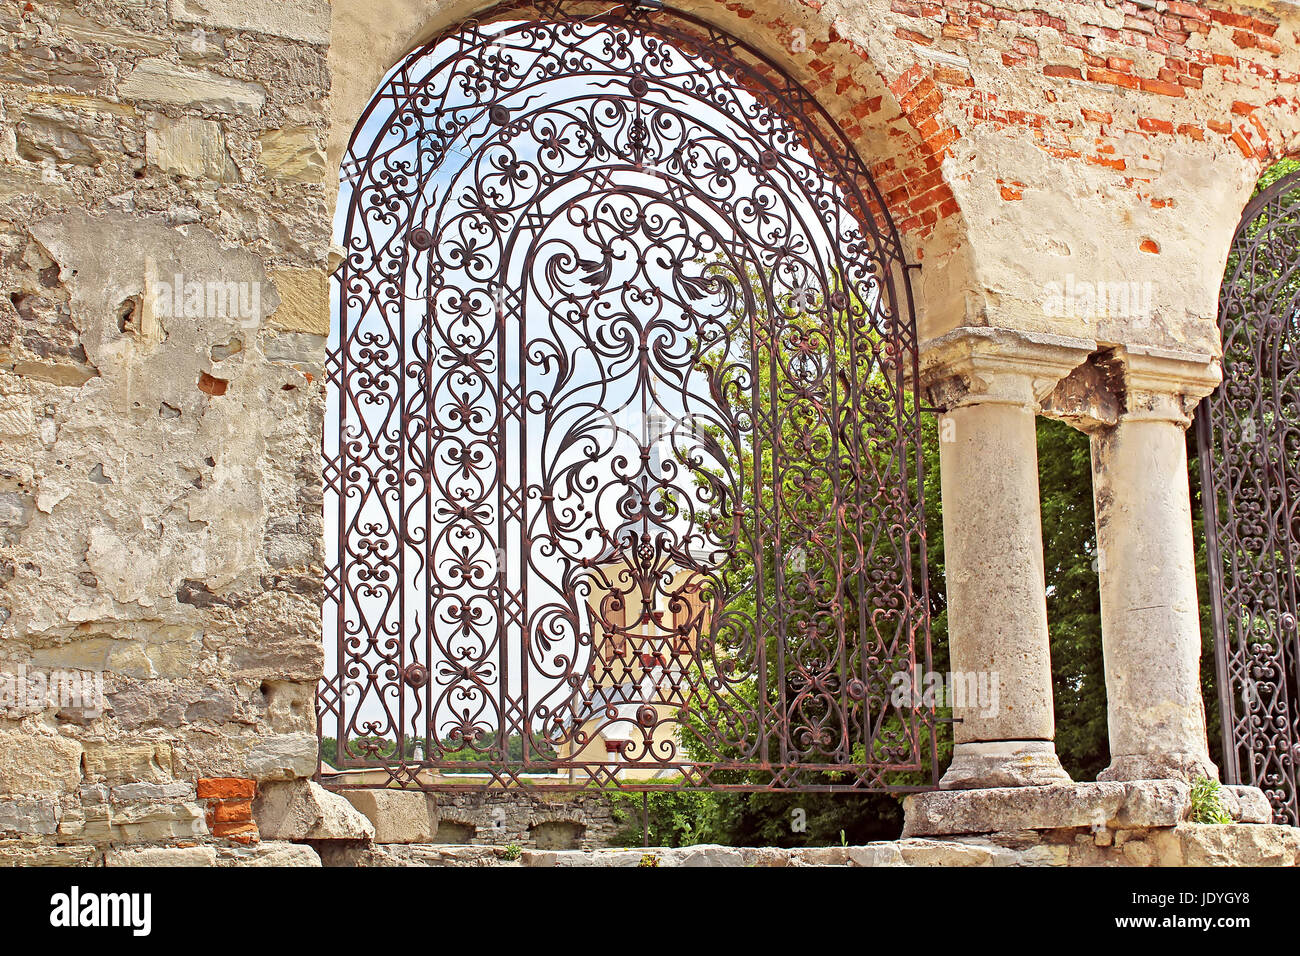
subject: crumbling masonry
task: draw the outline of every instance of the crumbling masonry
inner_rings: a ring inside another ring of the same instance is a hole
[[[410,825],[393,842],[433,840],[439,808],[421,803],[364,813],[305,781],[316,771],[315,683],[321,672],[323,363],[329,324],[330,237],[339,160],[356,120],[387,68],[435,33],[488,6],[422,0],[2,0],[0,13],[0,655],[4,671],[104,672],[104,712],[9,696],[0,719],[0,861],[8,863],[317,863],[323,842],[354,841],[326,857],[358,863],[393,812]],[[942,451],[953,669],[1000,673],[1002,711],[963,720],[945,790],[912,805],[904,848],[859,853],[856,862],[1296,862],[1298,832],[1264,824],[1186,831],[1185,779],[1211,773],[1197,674],[1199,637],[1183,432],[1194,404],[1218,382],[1215,306],[1230,238],[1262,168],[1300,148],[1300,3],[1280,0],[753,0],[686,0],[676,5],[757,46],[827,106],[870,164],[913,260],[925,388],[956,430]],[[1069,787],[1055,757],[1033,424],[1037,414],[1060,416],[1093,436],[1112,765],[1088,794]],[[1120,282],[1151,293],[1150,309],[1074,309],[1067,285]],[[1023,796],[975,805],[955,792],[1018,787]],[[1261,820],[1256,790],[1233,795],[1238,820]],[[552,808],[537,823],[566,823]]]

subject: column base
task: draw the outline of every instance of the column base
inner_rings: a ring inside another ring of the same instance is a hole
[[[1110,765],[1098,774],[1098,781],[1114,781],[1175,779],[1193,782],[1198,778],[1219,779],[1218,770],[1207,756],[1190,753],[1169,753],[1165,754],[1144,754],[1120,755],[1113,757]]]
[[[1062,768],[1051,741],[1035,740],[1008,740],[1000,741],[955,744],[953,762],[939,784],[941,790],[952,790],[1038,786],[1073,782]]]

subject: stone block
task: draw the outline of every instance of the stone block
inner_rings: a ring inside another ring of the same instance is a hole
[[[375,826],[374,842],[381,844],[432,843],[438,827],[437,805],[434,798],[422,791],[387,789],[340,790],[339,795],[345,798]]]
[[[197,804],[185,803],[163,803],[159,804],[128,804],[114,808],[109,819],[110,825],[110,838],[116,842],[135,843],[149,843],[199,839],[207,836],[208,832],[204,813]]]
[[[859,847],[852,847],[848,848],[849,865],[860,867],[899,867],[907,865],[897,844],[881,842]]]
[[[253,806],[253,813],[263,837],[268,840],[342,840],[371,841],[375,836],[375,826],[340,795],[330,792],[311,781],[295,781],[287,783],[271,783],[261,787]]]
[[[20,796],[0,800],[0,832],[39,836],[52,835],[58,831],[60,812],[59,804],[53,798],[29,797]]]
[[[325,0],[168,0],[168,11],[173,21],[224,30],[252,31],[297,40],[316,45],[328,44],[331,19],[330,4]]]
[[[185,803],[195,799],[194,784],[178,782],[176,783],[125,783],[109,791],[113,803],[139,803],[143,801],[158,804],[171,800]]]
[[[364,844],[353,842],[339,842],[317,845],[323,865],[327,867],[343,866],[358,867],[471,867],[528,865],[521,861],[531,853],[537,855],[538,851],[524,851],[519,861],[505,861],[503,848],[490,846],[463,846],[416,844]]]
[[[195,179],[208,179],[222,182],[238,180],[238,174],[227,152],[224,133],[221,126],[214,121],[185,116],[174,119],[158,114],[150,116],[146,131],[146,154],[148,161],[161,170]]]
[[[1234,821],[1242,823],[1263,824],[1272,822],[1273,809],[1262,790],[1257,787],[1236,785],[1226,785],[1221,789],[1222,801]]]
[[[0,731],[0,794],[52,794],[76,790],[81,781],[82,745],[75,740],[50,734],[29,733],[18,731]]]
[[[960,867],[991,866],[994,862],[994,852],[987,847],[945,841],[915,840],[899,840],[898,850],[906,866],[956,866]]]
[[[1077,783],[1039,787],[1001,788],[983,790],[939,791],[912,795],[904,800],[905,818],[903,837],[1102,827],[1121,829],[1173,826],[1185,818],[1189,804],[1189,788],[1185,783],[1171,779],[1125,782]]]
[[[321,269],[272,269],[270,276],[280,297],[280,306],[267,318],[270,324],[286,331],[307,333],[320,336],[328,336],[330,319],[329,293],[326,273]]]
[[[265,867],[320,867],[322,863],[320,855],[312,847],[302,844],[277,841],[266,841],[248,846],[222,846],[217,848],[217,865],[224,867],[242,866]]]
[[[320,141],[322,134],[312,127],[296,126],[265,132],[259,138],[261,149],[260,160],[265,167],[269,176],[276,179],[312,183],[324,182],[326,170],[326,157]]]
[[[1153,842],[1158,845],[1157,853],[1160,865],[1205,866],[1295,867],[1300,864],[1300,828],[1269,824],[1243,824],[1209,825],[1185,824],[1165,834],[1153,834]]]
[[[169,52],[172,46],[164,37],[142,34],[118,25],[101,23],[93,19],[79,15],[75,10],[67,9],[61,12],[57,22],[57,30],[60,35],[72,38],[82,43],[102,44],[106,46],[141,51],[154,55]]]
[[[318,764],[319,743],[315,734],[303,733],[291,733],[268,738],[259,742],[249,753],[247,761],[249,775],[259,780],[284,780],[307,777],[314,773]]]
[[[16,841],[0,841],[0,867],[87,866],[94,864],[97,851],[93,846],[53,846]]]
[[[142,60],[119,85],[118,92],[125,99],[196,108],[206,112],[254,115],[260,112],[265,101],[265,90],[258,85],[247,83],[207,71],[184,67],[159,58]]]
[[[105,866],[112,867],[208,867],[217,865],[217,852],[213,846],[192,846],[190,847],[146,847],[112,848],[107,851],[105,858]]]
[[[680,867],[738,867],[744,865],[743,854],[736,848],[714,845],[700,845],[677,849],[672,855],[672,865]]]
[[[166,742],[123,743],[96,742],[87,746],[84,757],[84,766],[87,779],[96,782],[103,782],[113,785],[140,782],[173,782],[173,749],[171,744]]]

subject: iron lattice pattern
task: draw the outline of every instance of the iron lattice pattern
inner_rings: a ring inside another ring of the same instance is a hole
[[[321,735],[334,768],[383,768],[383,783],[441,789],[519,784],[541,774],[564,786],[913,789],[933,772],[933,713],[890,699],[895,676],[929,667],[929,631],[915,375],[916,345],[899,242],[864,166],[805,92],[736,42],[688,19],[602,14],[585,18],[517,11],[464,27],[413,53],[388,76],[358,127],[343,169],[343,261],[337,270],[338,322],[328,366],[331,405],[325,434],[326,520],[336,522],[328,570],[327,675],[319,693]]]
[[[1198,422],[1222,718],[1225,761],[1229,781],[1260,786],[1274,805],[1276,821],[1300,824],[1297,767],[1300,756],[1300,645],[1297,633],[1297,600],[1300,594],[1295,565],[1300,551],[1300,332],[1297,322],[1300,292],[1300,173],[1264,189],[1248,206],[1232,247],[1220,304],[1224,383],[1202,406]]]

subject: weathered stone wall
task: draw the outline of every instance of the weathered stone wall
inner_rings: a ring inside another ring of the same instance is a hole
[[[322,375],[330,214],[325,166],[329,6],[322,0],[200,3],[187,0],[0,4],[0,428],[0,670],[105,672],[103,714],[10,698],[0,717],[0,860],[96,860],[107,846],[197,843],[218,834],[250,841],[255,830],[238,806],[215,807],[199,793],[199,778],[231,777],[260,782],[301,777],[315,770],[314,682],[320,670]]]
[[[412,46],[484,5],[413,0],[5,0],[0,6],[0,608],[0,670],[104,672],[104,712],[12,700],[0,714],[0,862],[138,860],[137,846],[237,863],[255,832],[242,807],[199,794],[199,779],[230,778],[262,786],[305,778],[316,765],[312,691],[321,666],[319,607],[323,588],[320,444],[334,169],[352,127],[383,72]],[[1215,352],[1214,303],[1232,227],[1263,164],[1300,144],[1300,7],[1282,0],[1197,5],[1161,0],[762,0],[758,3],[687,0],[680,5],[747,39],[806,84],[868,156],[912,256],[924,265],[916,286],[924,339],[964,324],[1052,332],[1099,344],[1143,344]],[[1051,287],[1068,279],[1151,283],[1152,316],[1054,314]]]

